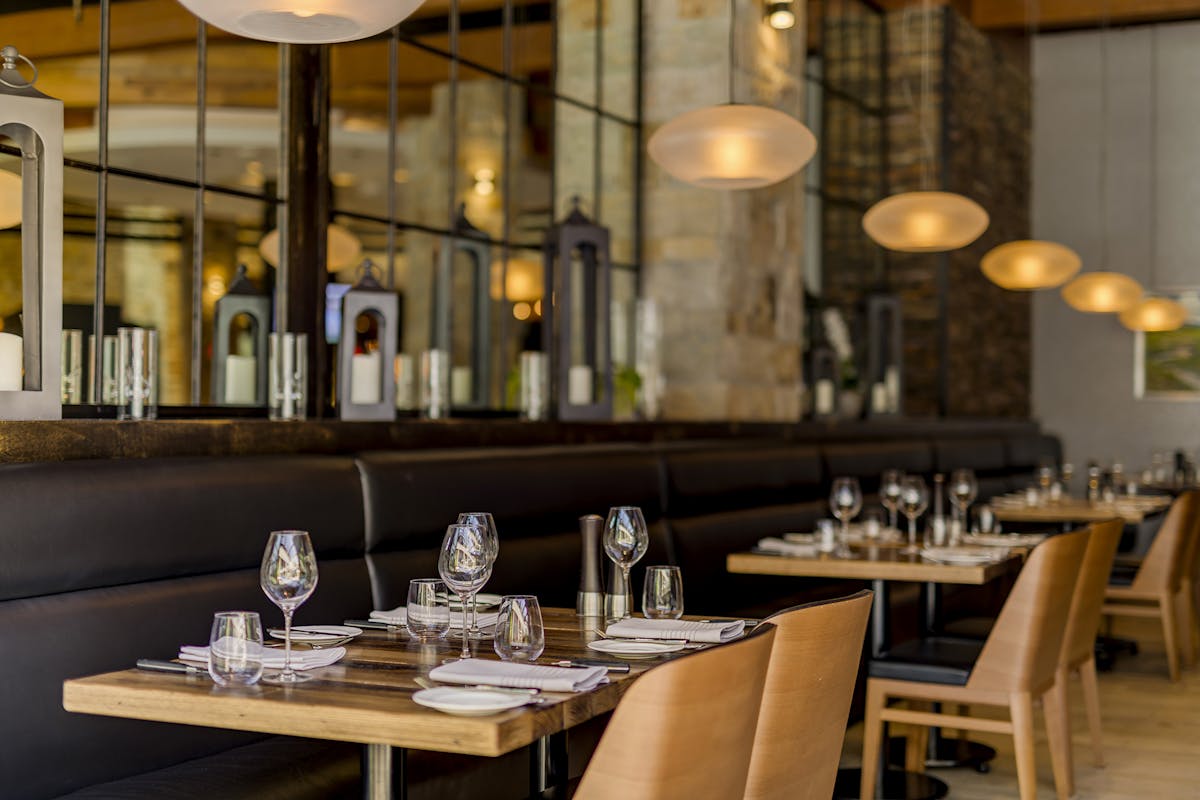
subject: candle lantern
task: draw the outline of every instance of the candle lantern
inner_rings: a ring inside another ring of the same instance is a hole
[[[343,295],[341,309],[341,329],[338,347],[338,399],[339,417],[343,420],[392,420],[395,416],[396,387],[393,370],[397,348],[399,325],[399,303],[397,294],[381,285],[379,268],[368,260],[359,269],[357,283]]]
[[[543,320],[544,349],[550,354],[553,393],[552,406],[557,408],[560,420],[603,420],[612,418],[613,394],[610,297],[611,268],[608,229],[591,221],[581,212],[577,196],[570,214],[547,232],[543,248],[545,286]]]
[[[259,292],[258,287],[246,276],[246,267],[241,264],[225,295],[215,302],[212,371],[212,403],[219,405],[236,405],[259,406],[267,403],[268,365],[268,339],[271,320],[271,297]]]
[[[491,320],[491,300],[489,294],[491,275],[491,249],[487,234],[473,225],[465,215],[465,205],[459,205],[452,235],[442,238],[435,288],[435,304],[432,335],[435,349],[450,353],[451,406],[458,408],[485,408],[488,404],[490,381],[489,345]],[[468,298],[466,310],[454,300],[460,297]],[[465,271],[459,268],[465,258]]]
[[[902,396],[903,328],[900,302],[898,296],[887,294],[872,294],[866,298],[867,348],[867,368],[864,385],[869,392],[867,406],[867,412],[870,417],[902,414]]]
[[[31,61],[9,45],[0,50],[0,137],[20,150],[20,218],[21,230],[22,336],[0,333],[0,417],[10,419],[61,419],[62,252],[63,152],[64,111],[62,102],[35,89],[37,71]],[[32,73],[28,79],[22,70]]]

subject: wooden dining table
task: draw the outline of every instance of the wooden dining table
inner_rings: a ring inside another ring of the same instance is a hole
[[[1055,501],[1029,505],[1024,502],[1023,497],[1009,496],[993,499],[990,506],[996,519],[1002,522],[1069,525],[1098,522],[1120,517],[1128,524],[1139,524],[1148,516],[1161,512],[1169,506],[1171,498],[1163,496],[1137,495],[1117,498],[1112,502],[1093,502],[1077,497],[1065,497]]]
[[[261,684],[243,688],[218,688],[205,672],[192,676],[133,669],[64,681],[63,706],[70,712],[357,743],[364,746],[364,796],[373,800],[406,796],[404,780],[392,781],[393,772],[402,777],[405,754],[409,749],[494,757],[531,745],[550,775],[532,783],[565,780],[565,740],[552,738],[574,726],[614,709],[623,693],[642,672],[674,656],[630,661],[629,673],[609,672],[609,682],[583,693],[541,693],[542,703],[483,717],[453,716],[418,705],[411,696],[422,688],[417,681],[459,650],[456,633],[432,645],[411,641],[404,629],[368,630],[348,644],[346,657],[336,665],[311,671],[312,680],[289,687]],[[538,663],[585,658],[614,661],[618,658],[588,649],[603,624],[598,618],[578,617],[572,609],[543,608],[546,648]],[[475,657],[496,659],[491,640],[471,642]],[[547,764],[545,753],[561,750],[556,763]]]
[[[727,557],[727,571],[741,574],[859,580],[869,582],[875,594],[869,625],[869,651],[876,657],[891,647],[891,584],[895,582],[915,582],[923,585],[922,602],[924,625],[932,633],[940,624],[940,585],[982,585],[1019,569],[1026,548],[1012,548],[992,562],[976,564],[947,564],[930,560],[901,546],[886,544],[851,544],[844,555],[822,553],[811,556],[780,555],[757,552],[734,553]],[[877,797],[887,800],[927,800],[946,796],[949,787],[943,782],[927,775],[885,768],[878,771]],[[950,766],[985,763],[996,755],[991,748],[955,740],[945,740],[931,731],[928,766]],[[859,796],[859,770],[841,770],[839,776],[835,798],[855,798]]]

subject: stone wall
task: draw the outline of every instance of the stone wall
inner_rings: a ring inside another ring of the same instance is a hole
[[[794,420],[800,414],[803,335],[803,185],[800,176],[754,192],[719,192],[687,186],[666,175],[647,159],[644,187],[644,241],[642,295],[660,304],[663,325],[664,415],[669,419]],[[644,5],[644,107],[646,135],[679,113],[727,101],[729,5],[725,0],[655,0]],[[765,25],[758,1],[738,0],[737,5],[737,100],[765,104],[801,117],[803,106],[802,66],[805,42],[803,19],[791,31],[777,32]]]

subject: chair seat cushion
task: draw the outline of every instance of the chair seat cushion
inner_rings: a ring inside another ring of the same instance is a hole
[[[983,647],[982,641],[943,636],[925,638],[906,642],[893,648],[870,662],[868,672],[870,677],[961,686],[966,684],[976,661]]]

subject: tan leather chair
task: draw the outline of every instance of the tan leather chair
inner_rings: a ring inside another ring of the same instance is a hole
[[[1196,522],[1197,510],[1200,506],[1200,493],[1194,490],[1183,493],[1173,502],[1161,527],[1129,586],[1108,585],[1102,614],[1113,616],[1155,617],[1161,619],[1170,678],[1173,682],[1178,680],[1180,668],[1179,615],[1180,595],[1184,589],[1185,563]]]
[[[702,798],[741,798],[745,789],[761,701],[776,630],[774,625],[762,624],[742,640],[701,651],[658,666],[637,679],[622,698],[573,796],[576,800],[698,800]]]
[[[755,738],[744,800],[828,800],[832,797],[873,594],[865,590],[846,598],[803,605],[772,615],[767,621],[777,627]]]
[[[1190,668],[1195,665],[1197,658],[1200,654],[1200,501],[1197,501],[1197,506],[1194,510],[1190,534],[1185,548],[1184,565],[1177,605],[1180,631],[1181,651],[1184,665]]]
[[[1058,714],[1057,694],[1053,691],[1078,572],[1088,544],[1088,531],[1053,536],[1032,551],[985,643],[947,637],[933,637],[903,644],[870,663],[867,692],[861,797],[873,797],[885,722],[1013,734],[1020,799],[1035,799],[1037,779],[1034,737],[1034,702],[1040,698],[1046,706],[1048,718]],[[890,700],[908,700],[920,704],[982,705],[1008,708],[1010,720],[980,718],[922,709],[889,707]],[[1068,744],[1060,740],[1061,725],[1047,725],[1055,774],[1062,770],[1061,753]]]

